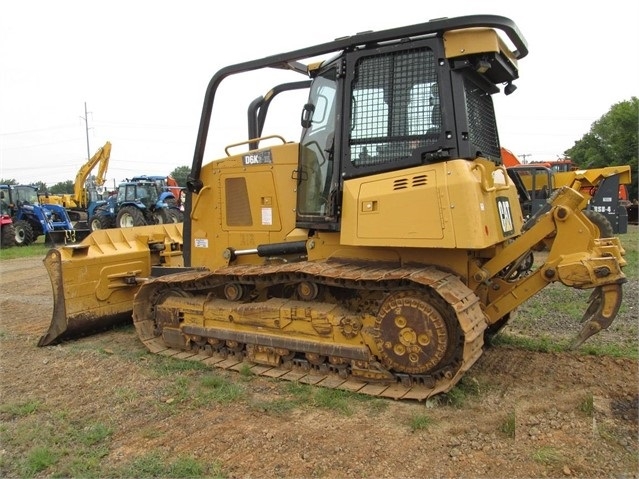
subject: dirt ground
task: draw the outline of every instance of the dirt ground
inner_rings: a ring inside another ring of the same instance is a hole
[[[259,377],[248,379],[236,372],[210,371],[240,383],[246,393],[238,401],[199,403],[172,396],[170,386],[176,378],[160,376],[148,367],[149,357],[130,326],[50,347],[37,348],[37,339],[47,330],[52,310],[51,286],[40,258],[0,261],[2,285],[0,296],[0,405],[38,401],[43,411],[64,411],[70,418],[106,422],[114,427],[108,449],[101,459],[103,466],[126,462],[154,450],[167,455],[187,455],[205,463],[219,463],[223,476],[231,478],[458,478],[523,478],[542,477],[639,478],[637,415],[639,387],[635,360],[570,353],[536,353],[509,346],[489,347],[464,380],[475,391],[457,406],[446,401],[406,402],[382,399],[375,403],[354,401],[348,413],[312,403],[279,413],[273,408],[258,406],[285,399],[289,393],[275,380]],[[10,441],[0,445],[0,477],[16,476],[16,464],[26,452]],[[4,434],[17,434],[24,426],[24,418],[8,415],[4,409],[0,413]],[[428,416],[428,427],[415,428],[413,419]],[[636,307],[628,312],[630,316],[620,321],[637,321]],[[514,416],[514,436],[503,426]],[[42,471],[37,477],[56,476],[55,470]],[[592,397],[592,412],[584,407]],[[622,331],[636,332],[636,328],[618,328]],[[636,284],[630,294],[637,294]]]

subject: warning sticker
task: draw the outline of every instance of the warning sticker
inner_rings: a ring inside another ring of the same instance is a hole
[[[194,247],[199,248],[208,248],[208,239],[204,238],[195,238],[194,241]]]
[[[272,208],[268,207],[264,207],[261,211],[262,213],[262,225],[268,226],[272,225],[273,219]]]

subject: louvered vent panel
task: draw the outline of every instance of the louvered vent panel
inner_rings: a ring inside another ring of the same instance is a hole
[[[397,190],[409,188],[408,187],[409,182],[407,178],[402,178],[394,181],[394,185],[392,189]]]
[[[393,189],[396,190],[406,189],[410,187],[415,187],[426,186],[428,182],[428,176],[424,174],[415,176],[410,179],[406,178],[402,178],[394,180]]]
[[[412,186],[414,187],[425,186],[427,183],[427,175],[419,175],[412,178]]]

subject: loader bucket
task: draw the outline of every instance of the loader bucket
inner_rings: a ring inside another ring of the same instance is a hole
[[[134,297],[140,285],[148,279],[154,266],[182,266],[182,224],[171,224],[102,230],[94,232],[79,244],[50,249],[43,261],[51,280],[53,295],[53,314],[48,330],[39,340],[38,346],[46,346],[65,340],[87,335],[130,321]]]
[[[57,230],[51,231],[45,234],[45,244],[46,244],[52,247],[57,247],[66,245],[80,243],[85,238],[91,234],[91,230],[87,229],[81,230],[75,229],[73,230]]]

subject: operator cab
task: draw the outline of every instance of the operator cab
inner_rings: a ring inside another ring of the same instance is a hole
[[[501,163],[501,153],[493,104],[491,95],[500,91],[496,84],[505,83],[507,94],[515,89],[511,82],[518,77],[516,63],[493,29],[478,28],[416,38],[404,38],[381,45],[377,43],[346,50],[343,55],[310,72],[313,78],[308,101],[302,112],[302,133],[298,168],[297,227],[324,230],[339,230],[340,202],[343,180],[408,168],[428,163],[460,158],[471,160],[481,157]]]

